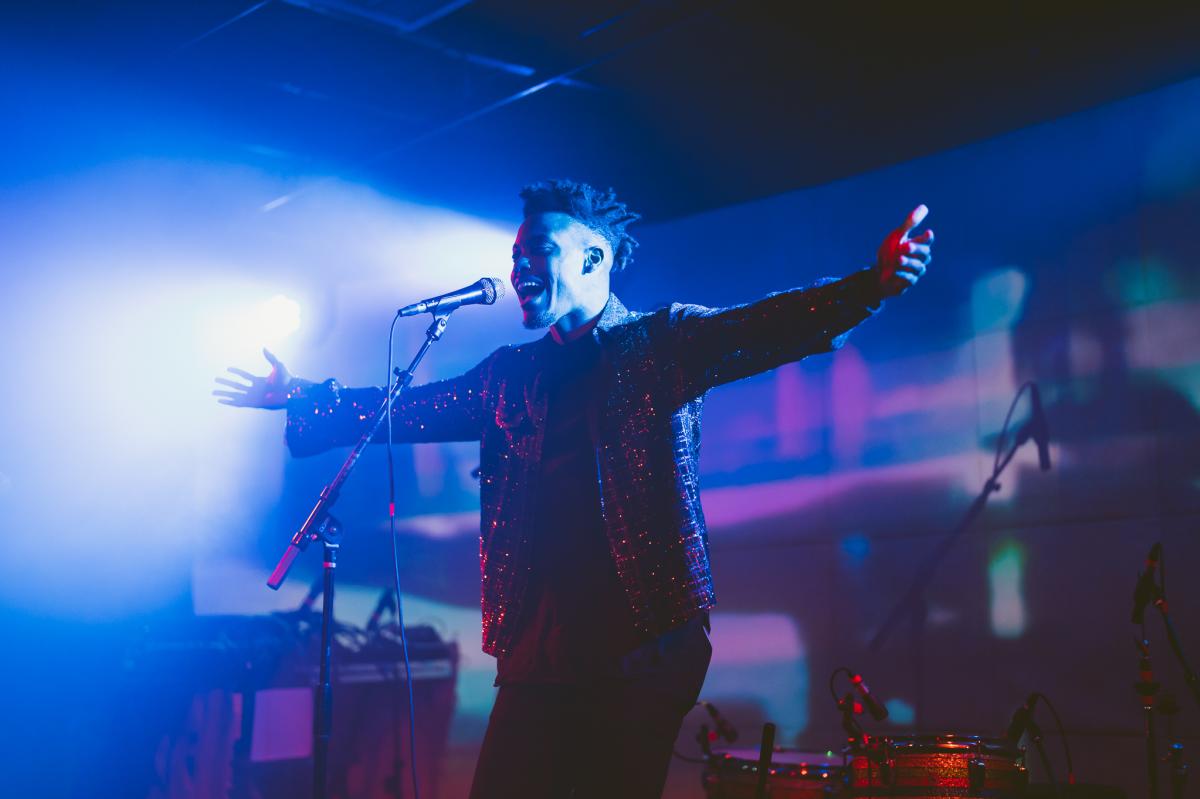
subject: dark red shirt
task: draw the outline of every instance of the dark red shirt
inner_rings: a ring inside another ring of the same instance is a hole
[[[534,493],[536,505],[532,535],[532,573],[523,612],[512,650],[497,661],[497,684],[519,682],[570,683],[620,675],[622,657],[641,643],[608,545],[601,510],[596,458],[589,414],[597,406],[599,345],[585,329],[569,341],[546,348],[542,378],[548,392],[548,407],[540,473]]]

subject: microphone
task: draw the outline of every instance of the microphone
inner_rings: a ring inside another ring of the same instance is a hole
[[[1051,466],[1049,447],[1049,429],[1040,396],[1040,392],[1036,384],[1030,381],[1031,411],[1031,416],[1024,432],[1025,438],[1032,438],[1037,448],[1040,470],[1045,471],[1050,470]]]
[[[1016,744],[1031,725],[1033,712],[1040,695],[1036,692],[1030,694],[1023,705],[1014,712],[1006,733],[1007,740],[1012,744]]]
[[[402,307],[397,312],[397,317],[405,317],[428,313],[446,314],[463,305],[479,304],[492,305],[505,294],[504,284],[499,278],[485,277],[475,283],[461,289]]]
[[[1131,621],[1136,624],[1142,624],[1144,617],[1144,611],[1147,605],[1157,600],[1160,591],[1154,581],[1154,574],[1158,567],[1162,552],[1162,543],[1155,543],[1147,555],[1144,572],[1139,576],[1135,589],[1133,600],[1134,604],[1131,616]]]
[[[712,718],[715,725],[715,732],[727,742],[731,743],[737,740],[738,734],[736,730],[730,722],[721,715],[714,705],[706,701],[702,701],[701,703]]]
[[[860,674],[851,673],[850,678],[855,688],[862,697],[864,705],[869,713],[875,721],[879,722],[888,718],[888,711],[886,707],[875,698]]]

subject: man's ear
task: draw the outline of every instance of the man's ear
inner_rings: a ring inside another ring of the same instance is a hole
[[[587,274],[593,271],[601,265],[604,261],[604,252],[602,248],[595,246],[585,249],[585,259],[583,273]]]

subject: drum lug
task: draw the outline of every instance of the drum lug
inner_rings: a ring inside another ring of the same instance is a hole
[[[968,761],[968,777],[969,789],[972,794],[980,794],[984,789],[986,778],[986,761],[977,754],[971,757]]]
[[[895,764],[895,760],[889,757],[884,759],[880,763],[880,774],[883,784],[890,788],[895,787],[896,773]]]

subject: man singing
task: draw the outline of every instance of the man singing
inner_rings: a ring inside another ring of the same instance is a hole
[[[497,696],[476,769],[471,796],[475,799],[522,797],[660,797],[682,718],[694,706],[709,664],[708,613],[715,603],[698,481],[701,409],[708,389],[840,346],[850,330],[919,280],[931,258],[932,231],[911,235],[928,211],[921,205],[882,242],[875,265],[837,281],[773,294],[751,304],[719,309],[677,304],[649,313],[629,312],[610,291],[611,276],[627,267],[636,244],[626,227],[638,218],[613,193],[570,181],[550,181],[523,189],[524,219],[513,246],[511,279],[528,329],[550,329],[535,343],[501,347],[463,376],[410,389],[393,406],[394,439],[401,442],[480,441],[483,650],[497,658]],[[287,408],[287,446],[298,456],[356,442],[385,391],[292,379],[283,364],[266,352],[272,370],[266,378],[231,368],[245,383],[219,378],[221,403],[244,407]]]

